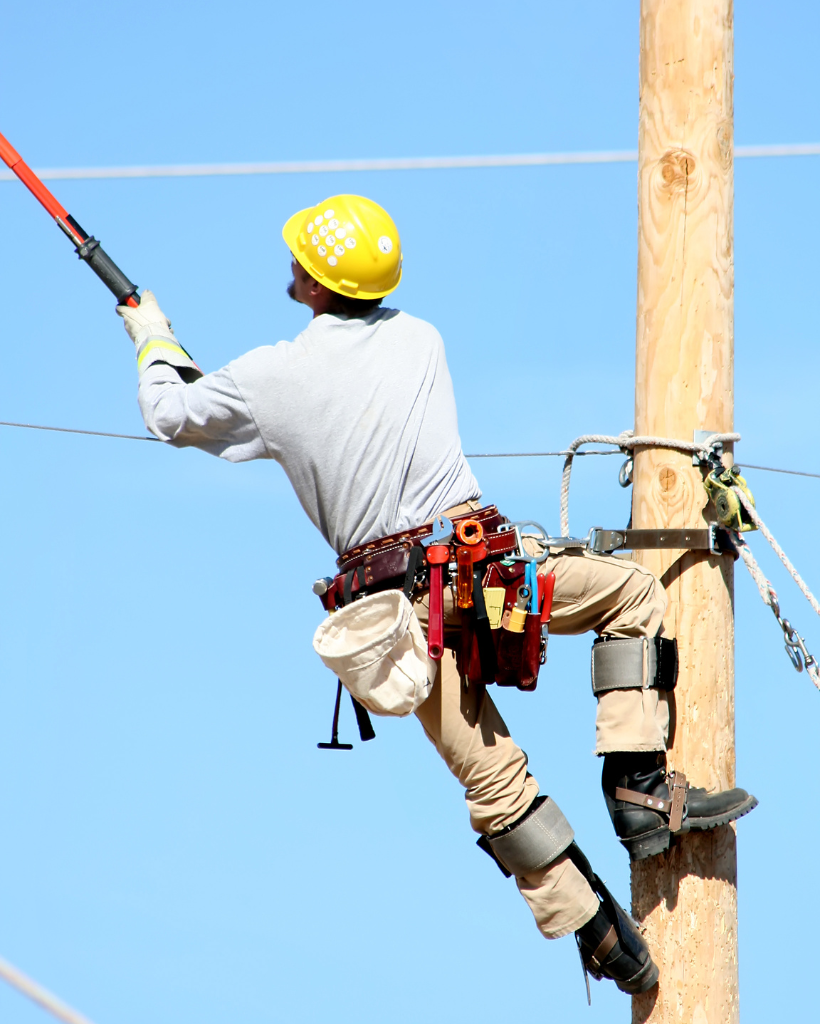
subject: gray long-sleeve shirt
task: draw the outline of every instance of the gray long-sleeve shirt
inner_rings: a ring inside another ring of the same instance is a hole
[[[454,395],[441,337],[432,325],[397,310],[380,308],[359,319],[327,314],[316,317],[294,341],[256,348],[221,369],[185,385],[174,367],[157,361],[143,369],[139,384],[139,403],[147,427],[159,438],[179,447],[194,446],[235,463],[264,457],[281,463],[306,513],[337,553],[369,540],[421,524],[447,508],[480,497],[481,491],[461,450]],[[138,352],[158,335],[138,339]]]

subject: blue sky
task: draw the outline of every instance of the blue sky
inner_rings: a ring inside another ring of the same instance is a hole
[[[302,513],[280,469],[270,462],[235,466],[153,444],[0,428],[3,481],[0,608],[2,633],[0,952],[102,1024],[349,1021],[364,1024],[538,1017],[595,1022],[630,1018],[627,998],[597,985],[588,1011],[573,941],[545,944],[515,890],[474,846],[461,794],[414,721],[377,721],[378,740],[341,755],[315,749],[329,732],[334,683],[309,646],[322,612],[309,586],[332,567],[332,554]],[[382,3],[285,5],[148,2],[135,9],[97,2],[19,6],[5,12],[2,131],[34,167],[633,149],[637,139],[638,3]],[[289,260],[279,232],[288,214],[337,192],[363,192],[388,207],[402,232],[406,271],[394,304],[437,325],[447,344],[465,451],[556,450],[579,434],[632,427],[636,275],[636,165],[606,166],[176,180],[54,182],[55,194],[137,283],[153,288],[185,346],[209,370],[250,348],[299,333],[306,313],[285,297]],[[781,958],[812,947],[816,909],[806,880],[819,830],[807,796],[813,776],[819,694],[788,663],[776,624],[741,567],[736,576],[738,778],[762,803],[739,827],[741,1009],[746,1023],[809,1015],[808,974],[782,982]],[[737,460],[820,472],[816,451],[818,158],[737,161],[735,219]],[[107,293],[21,186],[1,181],[3,341],[0,419],[141,433],[132,350]],[[588,675],[589,637],[555,640],[536,695],[495,695],[537,778],[572,820],[581,846],[624,901],[629,871],[600,798]],[[816,4],[745,2],[736,11],[736,143],[820,142]],[[820,588],[820,557],[811,541],[819,481],[748,471],[760,511],[810,584]],[[533,517],[558,532],[559,460],[475,461],[485,495],[512,517]],[[575,531],[627,520],[629,495],[617,486],[618,459],[585,459],[575,469],[570,523]],[[810,648],[820,650],[820,623],[757,535],[750,541]],[[18,1024],[43,1021],[42,1011],[0,986],[0,1019]],[[341,729],[351,739],[355,726],[347,704]]]

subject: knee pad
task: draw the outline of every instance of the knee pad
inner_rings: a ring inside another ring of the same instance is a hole
[[[592,647],[591,666],[593,695],[598,695],[612,690],[656,688],[665,691],[673,690],[677,681],[678,667],[677,643],[675,639],[657,636],[650,638],[619,638],[601,637],[595,640]]]
[[[574,833],[569,823],[555,802],[547,796],[538,796],[524,815],[510,826],[493,836],[483,835],[476,844],[494,859],[505,876],[522,876],[546,866],[560,856],[573,843]]]

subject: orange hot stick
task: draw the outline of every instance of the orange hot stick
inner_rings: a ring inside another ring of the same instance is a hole
[[[137,288],[108,256],[94,237],[87,234],[45,186],[3,135],[0,133],[0,158],[39,201],[74,244],[79,258],[85,261],[115,296],[119,304],[127,304],[135,308],[140,304]]]

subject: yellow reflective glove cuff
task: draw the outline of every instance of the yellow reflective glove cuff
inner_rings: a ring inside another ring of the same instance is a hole
[[[167,338],[154,336],[148,338],[138,355],[137,362],[139,373],[143,372],[151,365],[157,362],[164,362],[178,369],[187,369],[195,372],[197,376],[202,375],[201,370],[180,344]]]

